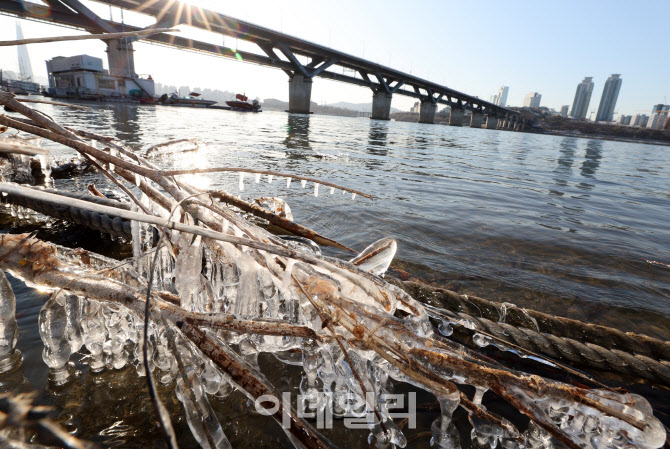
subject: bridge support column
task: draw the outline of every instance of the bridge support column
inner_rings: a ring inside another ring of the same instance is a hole
[[[437,105],[429,101],[424,101],[426,102],[421,102],[420,107],[419,123],[433,124],[436,111],[437,111]]]
[[[449,126],[461,126],[463,125],[464,117],[464,111],[459,109],[456,109],[452,107],[450,114],[449,122]]]
[[[372,110],[370,118],[380,120],[390,120],[390,111],[391,107],[392,95],[384,91],[378,91],[373,93]]]
[[[497,129],[498,125],[498,118],[490,115],[487,118],[485,129]]]
[[[482,124],[483,114],[479,113],[473,112],[471,116],[471,120],[470,127],[473,128],[481,128]]]
[[[312,84],[313,83],[312,78],[306,77],[304,75],[294,74],[293,76],[289,81],[289,108],[288,112],[306,114],[310,113],[310,107]]]
[[[136,76],[134,64],[134,59],[133,55],[134,51],[132,44],[129,40],[119,39],[110,39],[107,44],[108,62],[110,74],[115,75],[134,77]]]

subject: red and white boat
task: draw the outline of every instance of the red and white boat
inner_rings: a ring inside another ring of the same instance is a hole
[[[253,100],[250,104],[248,101],[248,97],[241,94],[236,94],[236,100],[226,101],[226,103],[231,109],[239,111],[252,112],[260,112],[261,106],[257,100]]]

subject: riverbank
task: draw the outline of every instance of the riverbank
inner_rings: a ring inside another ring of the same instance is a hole
[[[527,133],[542,134],[570,137],[577,137],[601,140],[658,145],[670,146],[670,130],[661,130],[597,123],[554,116],[545,116],[539,115],[525,109],[521,109],[521,119],[526,121],[526,125],[523,131]],[[390,118],[397,121],[418,123],[419,113],[401,112],[392,114]],[[434,119],[435,124],[449,125],[449,115],[437,113]]]

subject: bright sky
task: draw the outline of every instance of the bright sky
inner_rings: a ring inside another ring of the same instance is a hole
[[[424,0],[410,2],[391,0],[253,0],[239,1],[193,0],[189,3],[216,10],[228,15],[382,63],[488,100],[502,84],[510,86],[508,101],[509,105],[521,105],[526,94],[537,90],[542,96],[542,105],[555,108],[572,103],[577,84],[586,76],[594,77],[595,85],[589,111],[597,109],[605,80],[611,73],[620,73],[623,80],[616,111],[623,114],[650,113],[653,104],[666,103],[670,93],[670,63],[667,28],[670,15],[670,1],[562,0],[557,2],[480,0],[476,1]],[[158,83],[244,92],[252,97],[288,99],[288,79],[283,71],[136,42],[135,64],[138,74],[151,74]],[[62,43],[34,44],[28,47],[35,75],[46,78],[45,59],[84,53],[103,58],[106,67],[105,45],[99,40]],[[360,87],[319,79],[313,85],[312,100],[321,103],[371,101],[371,92]],[[79,31],[22,20],[24,37],[75,34]],[[18,71],[16,49],[0,46],[0,68]],[[0,15],[0,40],[15,39],[14,19]],[[153,22],[147,17],[125,12],[124,19],[133,25],[146,26]],[[184,35],[220,43],[222,37],[198,33],[180,25]],[[109,19],[110,7],[84,0],[86,4],[103,17]],[[408,109],[415,100],[407,97],[395,96],[393,107]],[[225,38],[225,46],[256,50],[244,43]],[[115,21],[120,21],[120,12],[116,8],[111,12]]]

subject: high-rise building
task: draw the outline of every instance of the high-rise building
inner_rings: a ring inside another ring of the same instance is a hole
[[[645,114],[638,114],[633,118],[632,122],[632,126],[646,127],[648,122],[649,118],[650,117]]]
[[[508,86],[501,86],[496,97],[496,101],[495,104],[504,107],[507,105],[507,100],[509,88]]]
[[[569,112],[569,105],[563,105],[560,110],[560,115],[563,117],[567,117]]]
[[[628,115],[622,115],[624,114],[620,115],[617,121],[618,124],[623,125],[629,125],[631,124],[632,116]]]
[[[20,73],[20,80],[25,81],[33,81],[33,74],[29,56],[28,51],[26,45],[19,45],[17,48]],[[22,40],[24,39],[20,23],[16,20],[16,30],[17,40]]]
[[[584,79],[577,87],[570,115],[574,118],[579,119],[583,119],[586,117],[594,85],[592,81],[593,77],[585,77]]]
[[[619,74],[612,74],[607,80],[604,87],[595,121],[612,121],[615,108],[622,82]]]
[[[523,106],[525,107],[534,108],[539,108],[540,106],[541,96],[539,93],[535,92],[530,92],[532,93],[528,93],[525,97]]]
[[[649,120],[648,125],[649,128],[658,129],[663,129],[664,126],[670,112],[670,105],[658,104],[652,108],[652,114]]]
[[[497,104],[497,102],[498,96],[496,95],[491,95],[489,101],[490,103]]]

